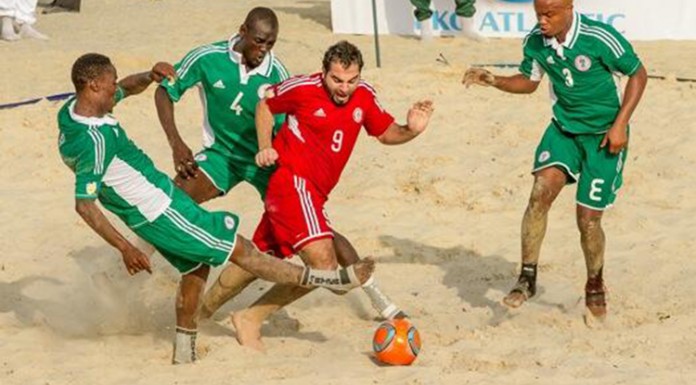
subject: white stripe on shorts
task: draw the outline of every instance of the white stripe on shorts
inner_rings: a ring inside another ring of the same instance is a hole
[[[207,246],[211,248],[226,252],[231,252],[234,243],[224,240],[218,239],[199,227],[191,223],[179,213],[171,208],[168,208],[164,214],[168,218],[178,227]]]
[[[296,189],[299,197],[308,231],[310,237],[319,234],[321,231],[315,209],[312,203],[311,196],[306,190],[306,179],[297,176],[293,176]]]

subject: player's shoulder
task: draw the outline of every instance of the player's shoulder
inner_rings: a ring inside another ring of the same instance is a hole
[[[294,90],[305,92],[314,91],[312,90],[318,89],[321,84],[321,73],[306,75],[297,75],[289,78],[278,85],[276,90],[276,94],[280,95],[289,91]]]
[[[523,47],[526,49],[530,49],[534,50],[536,49],[540,49],[544,47],[544,38],[541,32],[539,24],[538,24],[523,38]]]
[[[228,52],[228,41],[219,41],[196,47],[188,52],[184,57],[181,62],[182,66],[185,65],[189,65],[196,61],[198,61],[203,58],[218,57],[221,55],[226,55]]]
[[[278,77],[279,81],[285,81],[291,77],[289,72],[284,64],[275,54],[271,53],[270,56],[270,63],[272,72]]]
[[[356,95],[362,98],[371,99],[377,99],[377,91],[373,85],[366,81],[361,79],[356,89]]]
[[[614,27],[606,23],[595,20],[583,15],[580,19],[580,25],[579,32],[580,36],[589,41],[596,46],[608,47],[616,56],[621,56],[628,46],[630,48],[630,43],[625,39],[621,33],[617,31]]]

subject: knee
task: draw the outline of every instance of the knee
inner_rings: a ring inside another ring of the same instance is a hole
[[[338,268],[338,264],[336,258],[333,258],[329,255],[320,255],[313,257],[309,264],[313,268],[323,270],[334,270]]]
[[[586,215],[580,214],[577,218],[577,225],[580,232],[584,235],[596,233],[597,231],[601,231],[601,216],[591,215]]]

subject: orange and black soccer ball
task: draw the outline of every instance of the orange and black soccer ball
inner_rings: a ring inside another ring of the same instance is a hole
[[[409,365],[415,360],[421,349],[421,339],[418,331],[408,319],[396,319],[382,322],[375,332],[373,338],[373,349],[376,357],[380,362],[391,365]]]

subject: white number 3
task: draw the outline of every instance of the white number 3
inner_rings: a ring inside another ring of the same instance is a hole
[[[343,131],[339,130],[336,130],[333,135],[331,148],[333,152],[338,152],[341,150],[343,138]]]
[[[574,85],[574,81],[570,69],[566,68],[564,68],[563,71],[562,71],[565,77],[565,84],[569,87],[573,87]]]

